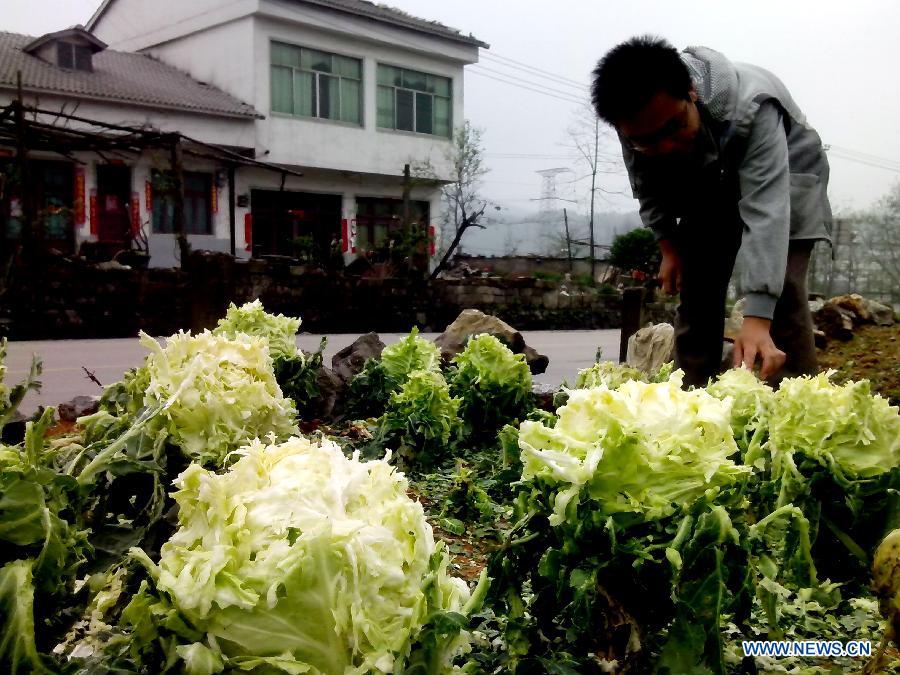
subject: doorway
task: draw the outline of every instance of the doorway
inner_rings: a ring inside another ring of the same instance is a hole
[[[131,230],[131,170],[128,166],[112,164],[108,165],[97,165],[97,195],[98,227],[97,234],[99,247],[111,256],[121,250],[130,248]]]
[[[336,195],[268,190],[251,190],[251,206],[253,227],[252,248],[254,256],[277,255],[300,259],[304,262],[321,264],[328,267],[341,262],[340,247],[342,196]]]

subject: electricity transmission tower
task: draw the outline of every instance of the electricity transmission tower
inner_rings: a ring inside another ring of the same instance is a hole
[[[558,167],[536,171],[542,176],[542,187],[540,200],[539,219],[542,230],[546,234],[554,231],[560,222],[559,201],[572,201],[559,198],[557,190],[557,178],[560,174],[572,173],[572,169],[564,167]],[[570,248],[568,232],[568,226],[566,223],[566,250]]]

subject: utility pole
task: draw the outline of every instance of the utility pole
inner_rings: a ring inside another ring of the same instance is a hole
[[[567,249],[567,255],[569,272],[571,273],[573,269],[571,241],[568,224],[567,212],[567,208],[563,208],[564,216],[565,230]]]

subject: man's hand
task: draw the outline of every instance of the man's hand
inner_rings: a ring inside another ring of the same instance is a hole
[[[657,280],[665,293],[669,295],[673,295],[681,290],[682,264],[681,258],[671,243],[663,238],[658,242],[662,256],[662,258]]]
[[[734,367],[738,367],[743,363],[748,369],[752,370],[758,357],[762,362],[760,373],[760,379],[766,379],[778,372],[783,366],[786,360],[786,354],[775,345],[770,335],[771,320],[758,317],[748,316],[744,318],[740,334],[734,343],[733,360]]]

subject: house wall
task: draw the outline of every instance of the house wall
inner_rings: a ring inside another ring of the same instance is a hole
[[[76,116],[116,125],[142,128],[167,132],[178,132],[206,143],[253,148],[255,136],[254,120],[249,118],[220,117],[205,113],[194,113],[142,106],[132,106],[106,101],[94,101],[81,97],[64,97],[52,94],[25,94],[24,101],[26,106],[55,111],[62,111]],[[0,90],[0,107],[8,105],[16,97],[13,91]],[[88,124],[69,120],[66,124],[69,128],[97,130]],[[46,116],[38,120],[59,125],[65,121],[53,116]]]

